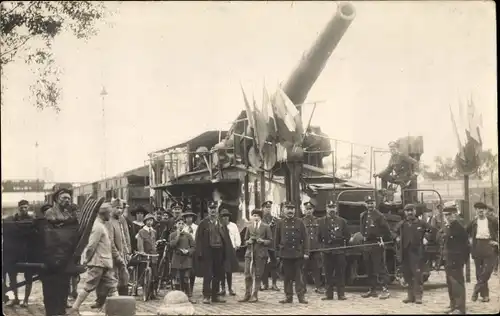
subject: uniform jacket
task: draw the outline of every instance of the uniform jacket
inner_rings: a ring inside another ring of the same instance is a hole
[[[477,230],[477,218],[473,219],[467,227],[467,232],[469,236],[472,240],[472,253],[473,257],[493,255],[496,247],[486,247],[488,248],[481,247],[477,247],[477,242],[476,238]],[[497,219],[493,217],[486,216],[488,223],[489,232],[490,236],[490,239],[498,242],[499,228],[499,224]]]
[[[64,221],[73,220],[77,221],[77,213],[73,211],[70,211],[66,209],[61,209],[59,205],[55,204],[45,212],[45,218],[50,221]]]
[[[398,175],[408,174],[413,172],[414,168],[418,163],[416,160],[409,156],[401,153],[396,154],[392,154],[387,167],[377,175],[382,176],[388,175],[394,171]]]
[[[130,234],[127,221],[125,217],[123,216],[119,216],[119,219],[118,219],[124,235],[123,237],[124,239],[124,244],[127,255],[128,254],[132,253],[132,247],[130,238]]]
[[[332,216],[328,215],[318,219],[318,239],[321,244],[321,247],[326,248],[330,248],[334,247],[345,246],[351,235],[348,226],[347,222],[344,218],[337,216]],[[328,252],[341,253],[345,251],[338,250],[334,251],[330,251]]]
[[[195,244],[194,240],[190,234],[183,231],[179,234],[177,231],[170,233],[169,240],[169,245],[172,250],[171,268],[176,269],[189,269],[193,267],[193,259],[192,259],[195,248]],[[181,249],[189,250],[187,254],[182,253]]]
[[[462,224],[457,220],[455,220],[448,224],[445,224],[441,232],[442,238],[444,243],[443,248],[445,261],[450,264],[464,264],[469,257],[468,235],[466,230]]]
[[[251,238],[257,239],[261,238],[265,241],[262,243],[258,243],[256,242],[252,245],[248,245],[245,254],[245,258],[251,258],[253,249],[254,257],[261,258],[268,258],[269,252],[268,253],[269,248],[272,244],[272,236],[271,229],[269,225],[260,221],[258,230],[255,227],[255,223],[251,222],[247,227],[245,234],[244,240],[245,246],[247,241]]]
[[[209,222],[210,220],[208,216],[199,223],[195,238],[195,251],[194,264],[197,276],[202,277],[205,275],[206,270],[204,267],[211,263],[211,253],[209,243],[210,239]],[[233,248],[227,227],[219,224],[223,244],[224,258],[223,264],[226,272],[236,272],[239,266],[234,248]],[[208,260],[208,263],[204,262]]]
[[[275,235],[276,228],[279,220],[278,218],[269,214],[270,215],[264,215],[262,219],[262,221],[270,226],[271,231],[273,238]],[[269,251],[274,251],[274,243],[269,246]]]
[[[139,252],[143,252],[147,254],[156,254],[156,244],[155,246],[156,240],[156,232],[152,227],[150,228],[143,227],[138,233],[137,236],[137,247]]]
[[[376,209],[370,212],[368,211],[361,212],[360,221],[360,231],[363,237],[368,241],[378,241],[379,237],[381,237],[385,240],[389,240],[392,236],[390,228],[384,215]]]
[[[106,268],[113,269],[113,261],[118,259],[119,255],[114,246],[113,248],[110,237],[103,220],[97,218],[94,223],[92,230],[90,234],[89,240],[85,254],[86,261],[87,266],[93,266]]]
[[[121,226],[119,220],[112,217],[109,221],[105,222],[105,225],[108,231],[109,237],[110,238],[112,247],[116,248],[116,250],[123,258],[125,254],[125,251],[123,239],[122,235]]]
[[[308,236],[310,249],[313,250],[317,249],[320,247],[320,243],[318,237],[319,226],[318,223],[318,219],[312,215],[307,215],[309,216],[305,216],[302,220],[304,223],[306,228],[306,232]]]
[[[301,219],[294,217],[290,219],[286,218],[279,220],[276,228],[275,239],[275,248],[277,252],[277,256],[285,259],[290,258],[303,258],[304,255],[309,255],[309,238],[307,234],[305,225]]]
[[[400,249],[411,249],[417,251],[423,251],[423,238],[430,239],[429,235],[432,233],[432,227],[426,222],[422,220],[418,219],[410,220],[406,219],[397,223],[394,229],[393,237],[400,237]]]

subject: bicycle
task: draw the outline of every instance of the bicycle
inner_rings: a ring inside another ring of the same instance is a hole
[[[160,255],[156,254],[134,253],[130,261],[129,271],[130,277],[129,287],[131,288],[131,291],[134,296],[138,296],[138,288],[142,286],[142,297],[145,302],[149,300],[152,295],[157,295],[157,288],[152,286],[153,282],[153,272],[152,268],[153,262],[153,258],[156,258]],[[139,267],[143,264],[147,265],[143,269],[142,274],[141,272],[139,276]]]
[[[160,261],[158,265],[158,279],[157,290],[156,288],[157,293],[162,289],[163,285],[168,285],[171,276],[170,275],[170,271],[169,258],[170,260],[169,251],[169,247],[167,243],[165,242],[161,242],[163,243],[159,243],[159,245],[163,246],[163,253]],[[169,272],[165,271],[166,269],[167,263],[169,267]],[[171,281],[170,284],[173,291],[173,286]]]

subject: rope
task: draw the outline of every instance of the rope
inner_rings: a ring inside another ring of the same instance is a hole
[[[344,246],[327,248],[320,248],[312,250],[309,251],[311,252],[319,252],[335,250],[347,249],[358,248],[374,246],[380,246],[380,244],[378,243],[371,243],[369,244],[365,244],[348,246]],[[394,241],[390,241],[388,242],[384,242],[384,245],[394,243]]]

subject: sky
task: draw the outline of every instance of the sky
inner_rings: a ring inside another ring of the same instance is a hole
[[[336,10],[336,2],[225,2],[207,3],[185,2],[107,2],[108,8],[114,14],[98,24],[99,35],[81,42],[65,31],[56,38],[53,47],[57,63],[63,72],[60,78],[63,90],[59,115],[51,110],[37,111],[29,99],[29,85],[34,78],[27,66],[21,61],[7,66],[3,79],[7,89],[2,98],[2,179],[41,178],[42,169],[50,170],[55,181],[85,182],[99,180],[104,171],[108,177],[145,164],[148,153],[185,141],[209,129],[226,129],[244,107],[239,83],[260,102],[263,83],[272,88],[286,79]],[[312,122],[333,138],[384,148],[389,141],[409,135],[423,136],[425,152],[421,160],[431,162],[435,156],[455,156],[457,149],[450,121],[449,105],[456,109],[459,101],[472,94],[477,108],[483,115],[483,146],[497,152],[497,121],[495,3],[486,1],[388,2],[353,2],[357,14],[309,94],[308,102],[319,101]],[[339,155],[348,154],[349,145],[339,145]],[[308,105],[304,111],[304,121],[308,120],[313,106]],[[100,95],[103,85],[108,93],[103,102]],[[355,152],[366,152],[367,147],[355,146]]]

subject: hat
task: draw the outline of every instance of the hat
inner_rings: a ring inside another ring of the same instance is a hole
[[[443,214],[446,213],[446,214],[453,213],[458,213],[458,209],[456,205],[457,204],[452,203],[448,203],[444,205],[442,212]]]
[[[364,200],[365,203],[373,203],[375,202],[372,197],[371,195],[367,196],[366,196]]]
[[[217,208],[218,204],[214,201],[210,201],[210,203],[209,201],[207,205],[208,207],[209,208]]]
[[[474,208],[479,209],[485,210],[489,208],[488,207],[485,203],[481,202],[477,202],[473,204]]]
[[[273,203],[272,201],[268,200],[262,203],[262,207],[270,207]]]
[[[165,210],[162,212],[168,214],[171,216],[173,216],[174,215],[172,211],[169,209]]]
[[[23,199],[22,201],[21,199],[18,203],[18,207],[25,205],[28,205],[29,207],[29,203],[28,201]]]
[[[147,214],[143,220],[143,222],[144,224],[147,220],[152,219],[153,219],[154,222],[156,222],[156,218],[151,214]]]
[[[404,206],[403,210],[405,211],[408,210],[416,210],[416,206],[413,204],[406,204],[408,205]]]
[[[171,209],[177,209],[175,208],[179,209],[178,208],[182,209],[183,208],[183,204],[179,202],[175,202],[171,205]]]
[[[64,193],[66,193],[70,195],[71,197],[72,195],[72,190],[64,188],[61,188],[57,190],[53,193],[53,198],[56,199],[57,199],[58,196]]]
[[[230,218],[231,214],[227,209],[222,209],[220,213],[219,212],[219,217],[229,216]]]
[[[295,204],[291,202],[285,202],[284,205],[285,208],[295,208]]]
[[[314,208],[315,206],[312,202],[308,201],[309,202],[305,202],[304,205],[306,208]]]
[[[332,208],[336,207],[335,203],[333,201],[329,201],[327,204],[327,207]]]
[[[388,143],[388,146],[389,148],[394,147],[398,147],[397,143],[393,141],[392,141]]]
[[[179,222],[181,220],[185,222],[185,218],[183,216],[179,216],[175,218],[175,223]]]
[[[40,210],[42,214],[46,214],[45,213],[48,209],[52,208],[52,205],[50,204],[45,204],[41,206]]]
[[[197,216],[198,215],[192,212],[185,212],[180,215],[184,218],[185,217],[191,216],[192,218],[193,216],[193,220],[196,220]]]
[[[258,209],[254,209],[253,211],[252,209],[251,215],[257,214],[258,215],[262,218],[263,214],[262,210]]]
[[[143,206],[139,206],[130,212],[132,216],[134,216],[138,213],[142,213],[145,214],[145,215],[149,213]]]

